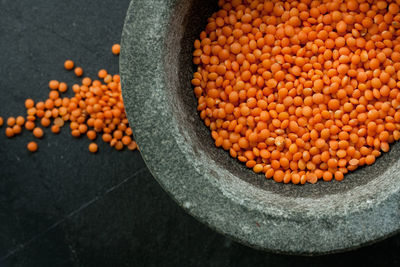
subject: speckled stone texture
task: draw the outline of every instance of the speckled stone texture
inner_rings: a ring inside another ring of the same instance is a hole
[[[217,9],[216,1],[172,0],[133,0],[128,11],[123,32],[120,64],[124,100],[130,123],[135,124],[134,133],[141,149],[142,155],[153,175],[164,189],[189,213],[215,230],[252,247],[286,254],[318,255],[352,249],[390,236],[400,229],[400,144],[394,145],[390,152],[379,158],[373,166],[362,168],[346,176],[343,182],[320,182],[314,185],[309,184],[302,186],[279,184],[255,174],[233,159],[225,151],[214,147],[209,131],[203,124],[196,110],[196,102],[190,82],[194,68],[192,61],[193,42],[205,25],[208,17]]]

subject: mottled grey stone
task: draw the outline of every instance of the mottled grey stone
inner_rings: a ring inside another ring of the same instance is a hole
[[[190,82],[194,68],[191,57],[193,41],[205,25],[208,17],[216,10],[216,1],[172,0],[134,0],[131,4],[127,15],[123,32],[120,65],[124,101],[129,119],[144,159],[153,175],[164,189],[189,213],[215,230],[252,247],[286,254],[318,255],[351,249],[377,241],[395,233],[400,229],[400,145],[396,144],[372,166],[362,168],[346,176],[344,181],[320,182],[314,185],[299,186],[278,184],[248,170],[222,150],[214,147],[209,131],[202,123],[196,110],[196,102]]]

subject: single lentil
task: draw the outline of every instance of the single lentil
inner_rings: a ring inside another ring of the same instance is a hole
[[[74,67],[74,62],[71,60],[66,60],[64,63],[64,68],[67,70],[72,70]]]
[[[27,144],[27,149],[31,152],[36,152],[38,150],[38,146],[36,142],[32,141]]]

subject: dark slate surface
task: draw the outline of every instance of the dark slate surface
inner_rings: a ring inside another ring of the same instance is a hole
[[[400,235],[395,236],[379,243],[353,252],[312,258],[276,255],[254,250],[236,243],[212,231],[183,212],[168,196],[152,178],[138,152],[116,152],[100,142],[100,152],[97,156],[87,152],[88,139],[73,140],[66,127],[58,137],[46,131],[45,139],[38,141],[40,152],[32,155],[26,152],[26,143],[34,138],[27,132],[12,140],[6,139],[3,126],[0,130],[0,266],[251,266],[263,265],[274,266],[337,266],[347,262],[391,266],[400,265]],[[110,52],[111,45],[119,40],[125,14],[129,1],[95,0],[80,1],[40,0],[0,0],[0,71],[0,116],[20,115],[24,112],[23,101],[28,96],[36,100],[43,100],[48,93],[47,82],[51,79],[59,79],[71,84],[77,80],[72,73],[63,70],[62,64],[66,58],[71,58],[84,68],[87,75],[94,76],[103,67],[114,73],[118,71],[118,60]]]

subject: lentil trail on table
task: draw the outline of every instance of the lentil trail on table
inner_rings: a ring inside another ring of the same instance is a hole
[[[103,141],[109,144],[117,150],[122,150],[125,146],[132,151],[138,148],[136,143],[132,138],[132,130],[129,125],[124,108],[121,92],[120,76],[108,74],[106,70],[102,69],[98,72],[98,80],[93,80],[88,77],[82,78],[81,83],[72,85],[72,89],[75,95],[71,98],[67,97],[62,98],[62,94],[68,91],[68,84],[54,80],[49,81],[49,96],[47,100],[36,102],[31,99],[25,99],[26,116],[10,117],[6,120],[7,126],[4,132],[8,138],[12,138],[20,134],[24,128],[28,131],[32,131],[33,137],[40,139],[45,135],[42,127],[46,128],[51,126],[51,133],[58,134],[67,121],[70,123],[71,136],[78,138],[84,135],[88,138],[93,141],[88,148],[90,152],[95,153],[98,151],[98,146],[94,141],[100,134]],[[66,70],[73,71],[77,77],[83,76],[83,69],[80,67],[75,67],[75,63],[71,60],[65,60],[64,67]],[[30,141],[27,145],[27,149],[32,152],[36,152],[38,148],[36,141]],[[111,50],[114,55],[119,55],[120,51],[120,44],[114,44]],[[4,120],[0,116],[0,127],[4,124]]]

